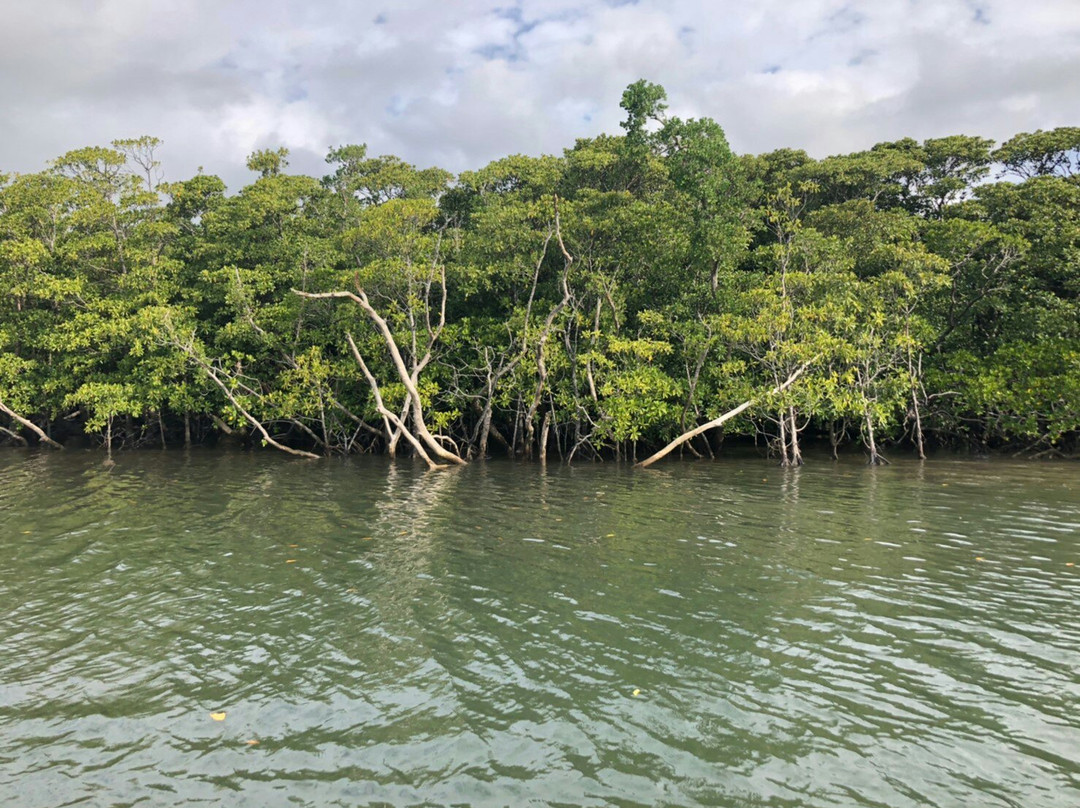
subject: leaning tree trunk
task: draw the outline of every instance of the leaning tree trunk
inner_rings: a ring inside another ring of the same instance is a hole
[[[22,446],[28,446],[28,441],[16,432],[5,427],[0,427],[0,434],[5,435]]]
[[[0,401],[0,412],[2,412],[18,423],[34,432],[38,437],[39,441],[56,449],[63,449],[62,445],[48,437],[45,432],[32,422],[20,415]]]

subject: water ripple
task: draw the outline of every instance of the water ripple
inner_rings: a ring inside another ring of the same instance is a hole
[[[0,454],[0,531],[7,549],[0,582],[0,802],[33,808],[62,805],[507,805],[1014,806],[1055,808],[1080,802],[1080,626],[1080,506],[1076,466],[941,461],[876,469],[828,462],[786,473],[757,460],[671,465],[647,474],[608,464],[567,469],[495,462],[433,475],[412,464],[366,459],[295,463],[271,454],[122,453],[111,469],[95,454]]]

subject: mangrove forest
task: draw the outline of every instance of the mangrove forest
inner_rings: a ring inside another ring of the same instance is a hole
[[[668,445],[685,457],[715,457],[725,439],[755,442],[783,465],[799,465],[810,438],[880,463],[896,453],[920,457],[935,448],[1006,451],[1032,457],[1073,455],[1080,435],[1080,127],[1017,134],[1003,143],[968,135],[881,143],[865,151],[817,159],[788,148],[761,155],[734,154],[718,122],[669,116],[663,88],[640,80],[623,93],[623,132],[579,140],[559,156],[509,156],[457,176],[349,145],[329,149],[323,178],[290,174],[286,148],[256,151],[248,159],[252,182],[231,194],[216,175],[164,182],[157,138],[143,137],[70,151],[39,173],[0,175],[0,442],[13,445],[169,446],[233,439],[305,456],[372,452],[415,456],[432,466],[455,465],[496,454],[567,462],[600,458],[639,461]]]

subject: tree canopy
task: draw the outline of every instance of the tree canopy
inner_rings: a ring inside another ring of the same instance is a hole
[[[191,443],[229,435],[298,454],[381,452],[417,454],[434,466],[503,453],[524,457],[637,458],[749,401],[717,429],[695,434],[680,447],[692,455],[713,455],[725,437],[755,439],[785,464],[801,464],[807,436],[861,446],[872,463],[897,450],[922,454],[931,446],[999,447],[1031,454],[1074,452],[1080,432],[1080,127],[1018,134],[1002,144],[968,135],[884,143],[858,153],[814,159],[797,150],[737,156],[716,120],[672,117],[663,87],[639,80],[622,97],[624,133],[579,140],[558,156],[509,156],[460,176],[347,144],[329,150],[324,178],[291,174],[286,148],[257,151],[246,160],[253,181],[231,195],[214,175],[164,183],[157,138],[141,137],[71,151],[37,173],[0,175],[0,442],[92,440],[108,446]]]

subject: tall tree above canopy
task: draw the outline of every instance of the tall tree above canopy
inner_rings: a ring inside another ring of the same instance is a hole
[[[1019,133],[1007,141],[993,153],[993,158],[1004,165],[1004,171],[1025,179],[1049,175],[1068,176],[1080,173],[1080,127],[1061,127],[1048,131],[1038,130],[1033,133]]]
[[[995,142],[987,138],[959,135],[928,139],[917,147],[910,138],[893,145],[894,150],[905,152],[922,163],[922,169],[906,175],[906,201],[910,209],[932,218],[942,218],[947,207],[968,198],[975,187],[989,175],[992,161],[991,149]],[[880,149],[888,148],[887,144],[881,144]]]
[[[246,165],[249,170],[259,173],[261,177],[271,177],[280,175],[288,165],[288,155],[290,151],[286,148],[282,147],[275,150],[266,149],[253,152],[247,159]]]
[[[625,130],[628,143],[632,146],[644,146],[646,142],[646,127],[650,121],[664,123],[664,112],[667,108],[667,94],[663,87],[642,79],[632,84],[624,91],[620,106],[627,112],[627,118],[619,125]]]
[[[748,218],[745,213],[750,195],[750,189],[740,163],[734,157],[723,130],[719,124],[709,118],[684,120],[673,118],[664,122],[655,139],[658,147],[665,156],[670,178],[676,190],[691,203],[692,229],[690,236],[691,258],[708,276],[711,291],[716,292],[721,269],[732,269],[742,259],[749,241]]]

